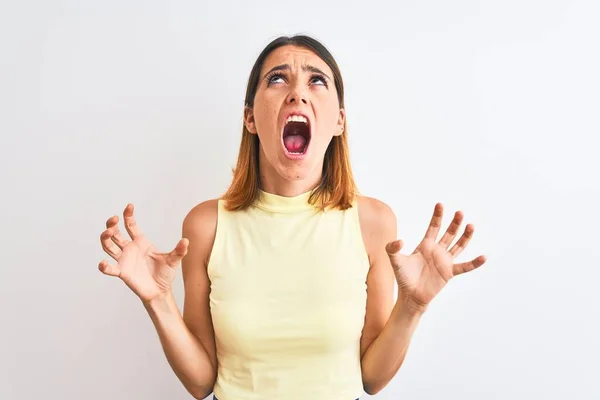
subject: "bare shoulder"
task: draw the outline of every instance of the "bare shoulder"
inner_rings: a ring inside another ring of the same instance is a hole
[[[361,229],[366,245],[372,244],[379,246],[382,241],[394,240],[396,235],[397,223],[396,215],[390,206],[381,200],[372,197],[362,196],[358,196],[358,211]]]
[[[187,214],[184,219],[182,229],[182,236],[189,240],[189,250],[202,255],[202,260],[206,265],[215,239],[218,217],[218,199],[211,199],[202,202],[192,208]]]
[[[187,214],[184,220],[184,226],[187,226],[191,228],[196,227],[196,222],[202,221],[206,222],[211,221],[216,224],[217,220],[218,210],[218,199],[209,199],[198,204],[191,209]]]

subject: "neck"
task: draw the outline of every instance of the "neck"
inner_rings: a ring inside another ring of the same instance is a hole
[[[266,192],[280,196],[289,197],[294,197],[307,192],[317,187],[321,180],[322,176],[322,165],[318,167],[313,171],[302,178],[297,177],[293,170],[290,170],[289,177],[282,176],[265,158],[261,153],[259,156],[260,189]]]

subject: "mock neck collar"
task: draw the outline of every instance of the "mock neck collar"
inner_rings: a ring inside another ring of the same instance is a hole
[[[267,211],[280,213],[295,212],[306,210],[314,209],[314,206],[310,204],[308,200],[313,192],[313,190],[308,191],[295,196],[284,196],[278,195],[261,190],[259,190],[259,196],[256,202],[257,207]]]

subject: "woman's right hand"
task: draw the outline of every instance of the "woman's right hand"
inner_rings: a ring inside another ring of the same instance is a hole
[[[182,238],[171,252],[167,253],[158,252],[155,248],[141,232],[136,223],[133,213],[134,208],[132,204],[128,204],[123,213],[125,228],[132,240],[128,240],[119,230],[118,225],[119,219],[117,215],[108,219],[106,223],[106,230],[101,233],[101,244],[105,252],[118,263],[110,263],[106,260],[101,261],[98,266],[99,270],[106,275],[118,277],[145,303],[170,291],[176,270],[182,258],[186,255],[189,243],[188,239]]]

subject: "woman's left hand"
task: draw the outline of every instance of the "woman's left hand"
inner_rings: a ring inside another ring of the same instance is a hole
[[[401,240],[390,242],[386,247],[399,287],[399,295],[403,296],[405,300],[410,302],[411,307],[424,311],[435,296],[439,293],[452,277],[476,269],[486,262],[486,257],[482,255],[468,262],[456,263],[454,261],[466,247],[473,235],[474,229],[473,225],[467,224],[464,232],[457,242],[450,248],[463,220],[463,215],[461,211],[456,212],[453,220],[440,241],[436,242],[443,216],[443,204],[437,203],[430,224],[423,239],[411,255],[405,255],[400,253],[403,244]]]

